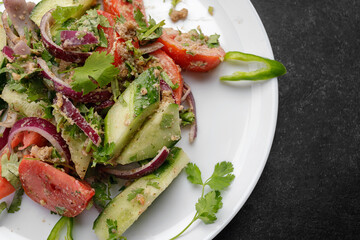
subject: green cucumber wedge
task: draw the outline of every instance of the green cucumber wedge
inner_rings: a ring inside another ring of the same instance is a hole
[[[118,228],[118,234],[122,235],[139,217],[151,204],[170,184],[187,164],[189,159],[185,152],[181,148],[173,147],[165,163],[157,170],[152,174],[143,177],[137,180],[129,186],[112,200],[106,207],[96,220],[95,220],[93,228],[97,236],[101,240],[107,240],[109,236],[107,221],[109,219],[117,222]],[[142,203],[138,201],[138,197],[128,200],[133,192],[140,189],[143,189],[142,193],[140,197],[144,200]]]
[[[44,107],[48,106],[48,104],[41,100],[42,101],[36,102],[29,102],[27,98],[28,98],[27,94],[25,93],[19,93],[14,90],[11,90],[9,86],[7,85],[6,85],[3,90],[1,96],[1,97],[4,101],[8,103],[9,107],[13,110],[27,117],[43,117],[45,114]]]
[[[140,128],[147,118],[155,112],[159,105],[160,101],[159,79],[154,72],[154,68],[150,68],[141,74],[137,79],[132,82],[119,98],[117,102],[110,109],[105,119],[105,143],[115,143],[114,156],[118,157],[121,151],[128,143],[135,134]]]
[[[164,146],[171,148],[180,140],[181,134],[179,112],[179,107],[176,103],[162,102],[159,108],[136,134],[130,142],[124,149],[116,161],[116,162],[124,165],[133,162],[153,158],[157,155],[159,150]]]
[[[84,150],[85,140],[86,142],[87,137],[84,133],[78,134],[74,137],[68,132],[66,130],[66,124],[68,124],[67,122],[63,125],[60,124],[60,128],[61,134],[64,139],[68,145],[71,156],[71,161],[74,163],[76,172],[82,180],[85,176],[89,165],[91,160],[91,154],[86,154]],[[61,113],[55,108],[53,112],[54,117],[57,124],[61,121],[62,117]]]
[[[77,6],[82,5],[82,11],[77,12],[76,15],[75,15],[71,17],[76,18],[82,16],[85,12],[87,10],[92,6],[96,5],[96,0],[43,0],[37,4],[34,8],[31,13],[30,18],[33,22],[34,21],[39,27],[40,25],[41,20],[45,13],[52,9],[54,9],[58,6],[62,7],[66,7]]]

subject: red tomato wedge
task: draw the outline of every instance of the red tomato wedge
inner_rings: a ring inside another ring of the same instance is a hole
[[[80,214],[87,206],[92,197],[94,196],[95,192],[90,186],[84,183],[46,163],[36,160],[32,160],[24,158],[19,165],[19,177],[25,192],[31,199],[52,211],[56,212],[61,215],[68,217],[74,217]]]
[[[1,161],[0,164],[0,199],[1,199],[9,195],[15,191],[15,189],[5,178],[1,177]]]
[[[196,72],[206,72],[214,68],[220,64],[223,59],[225,55],[225,51],[220,47],[213,48],[209,48],[206,44],[200,45],[193,45],[194,43],[189,39],[182,41],[178,30],[170,29],[164,29],[162,36],[157,40],[164,45],[163,50],[183,69]]]
[[[46,145],[47,144],[47,140],[39,134],[35,132],[27,131],[17,133],[11,143],[11,147],[14,148],[20,144],[21,142],[23,146],[18,149],[21,150],[22,150],[30,146],[31,145],[36,145],[40,147],[42,147]]]
[[[104,9],[105,11],[120,17],[121,16],[122,16],[127,20],[135,20],[134,17],[134,10],[140,9],[140,10],[144,16],[146,16],[145,11],[145,7],[143,1],[144,0],[134,0],[130,1],[122,0],[104,0],[103,3]]]
[[[95,50],[97,51],[110,53],[114,55],[114,64],[112,65],[118,66],[123,62],[118,49],[118,41],[123,42],[118,35],[114,29],[116,16],[110,13],[104,11],[98,10],[97,9],[97,13],[106,17],[111,27],[108,28],[100,26],[97,27],[103,29],[105,34],[107,38],[108,44],[107,48],[103,47],[99,47]]]
[[[161,65],[164,70],[169,76],[172,81],[173,84],[178,84],[178,88],[174,90],[173,90],[175,98],[175,102],[180,105],[181,103],[182,94],[183,88],[183,79],[181,75],[179,67],[176,65],[172,58],[169,57],[165,52],[161,50],[158,50],[150,54],[152,55],[158,59]]]

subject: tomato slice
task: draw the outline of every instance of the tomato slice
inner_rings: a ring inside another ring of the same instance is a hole
[[[107,13],[108,12],[117,16],[122,16],[127,20],[135,20],[134,17],[134,10],[139,9],[141,9],[140,10],[144,16],[146,16],[144,2],[143,4],[143,0],[134,0],[130,1],[120,0],[104,0],[103,3],[104,9]]]
[[[18,146],[21,142],[23,146],[18,149],[21,150],[22,150],[30,146],[31,145],[36,145],[40,147],[42,147],[46,145],[47,144],[47,140],[42,136],[39,134],[35,132],[29,131],[23,131],[25,132],[20,132],[15,135],[11,143],[11,148],[16,148],[14,147]]]
[[[164,45],[163,50],[183,69],[196,72],[206,72],[214,68],[220,64],[223,59],[225,55],[225,51],[220,47],[213,48],[209,48],[206,44],[201,45],[197,45],[189,39],[182,41],[178,30],[170,29],[164,29],[162,36],[157,40]]]
[[[110,13],[101,10],[97,10],[97,13],[106,17],[111,27],[108,28],[100,26],[97,27],[103,29],[106,36],[107,37],[108,45],[105,49],[105,47],[99,47],[95,50],[97,51],[110,53],[114,55],[114,64],[112,65],[118,66],[123,62],[120,54],[118,46],[119,42],[123,42],[123,41],[118,35],[114,29],[116,16]]]
[[[158,50],[150,54],[152,55],[158,59],[161,65],[164,70],[169,76],[172,81],[173,84],[178,84],[178,88],[174,90],[173,91],[175,98],[175,102],[180,105],[181,103],[182,94],[183,90],[183,79],[181,75],[179,67],[175,64],[174,60],[170,57],[165,52],[161,50]]]
[[[9,195],[15,191],[15,189],[5,178],[1,177],[1,161],[0,164],[0,199],[1,199]]]
[[[74,217],[80,214],[87,206],[92,197],[94,196],[95,192],[90,186],[84,183],[46,163],[36,160],[24,158],[19,165],[19,177],[25,192],[31,199],[52,211],[56,212],[61,215],[68,217]]]

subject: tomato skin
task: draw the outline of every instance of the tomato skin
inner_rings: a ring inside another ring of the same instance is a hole
[[[141,9],[140,10],[144,16],[146,16],[144,2],[143,4],[143,0],[132,0],[132,3],[128,2],[124,0],[104,0],[103,2],[104,10],[109,13],[113,14],[120,17],[121,15],[127,20],[135,20],[134,17],[134,10],[139,9]]]
[[[183,90],[183,79],[180,72],[179,67],[175,64],[174,60],[170,57],[165,52],[161,50],[158,50],[152,53],[151,54],[151,55],[157,58],[162,66],[164,70],[169,76],[172,81],[173,84],[178,84],[178,88],[174,90],[173,91],[175,99],[175,102],[180,105],[181,103],[182,94]]]
[[[19,165],[19,177],[25,192],[31,199],[52,211],[57,212],[61,215],[68,217],[74,217],[80,214],[87,206],[92,197],[94,196],[95,192],[91,187],[84,183],[46,163],[37,160],[33,160],[24,158]],[[59,208],[64,211],[58,212]]]
[[[1,199],[9,195],[15,191],[15,189],[5,178],[1,177],[1,161],[0,164],[0,199]]]
[[[116,16],[110,13],[101,10],[97,10],[97,14],[105,16],[108,20],[109,24],[111,27],[108,28],[100,26],[97,27],[103,29],[105,34],[107,37],[108,45],[105,49],[105,47],[98,47],[95,51],[101,52],[105,52],[110,53],[114,55],[114,66],[119,66],[123,61],[119,52],[118,46],[119,42],[124,42],[116,32],[113,27],[114,25],[115,27],[116,20],[115,22]]]
[[[22,150],[30,146],[31,145],[36,145],[40,147],[42,147],[46,145],[47,144],[47,140],[42,136],[39,134],[35,132],[29,131],[23,131],[25,132],[20,132],[15,135],[11,143],[11,148],[13,149],[21,143],[22,143],[23,146],[18,148],[20,149],[18,150]]]
[[[173,30],[164,30],[162,36],[157,40],[164,45],[163,50],[183,69],[196,72],[206,72],[211,70],[218,66],[222,61],[225,55],[225,51],[221,47],[213,48],[209,48],[205,45],[194,50],[193,54],[188,54],[187,52],[188,50],[180,43],[175,39],[179,35],[179,31]]]

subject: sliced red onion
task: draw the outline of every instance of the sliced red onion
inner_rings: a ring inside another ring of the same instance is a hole
[[[29,16],[29,9],[27,4],[25,0],[3,0],[5,8],[8,13],[13,25],[20,37],[25,35],[25,29],[27,29],[33,31],[33,33],[36,28],[36,26]],[[33,36],[36,40],[38,38],[37,37],[34,33]]]
[[[88,32],[85,33],[80,31],[74,31],[66,30],[61,32],[61,41],[63,44],[62,46],[66,48],[69,47],[79,46],[84,45],[92,44],[96,44],[99,42],[98,40],[92,33]]]
[[[5,10],[2,15],[2,20],[4,29],[6,33],[7,37],[9,41],[8,40],[8,45],[12,46],[16,45],[15,44],[18,40],[19,39],[10,27],[8,23],[8,14],[6,10]]]
[[[97,131],[93,129],[89,123],[84,118],[79,111],[72,103],[69,99],[61,94],[57,94],[55,98],[54,99],[54,104],[59,107],[60,111],[66,116],[72,120],[89,138],[96,146],[99,146],[101,142],[101,138]]]
[[[191,111],[194,113],[195,119],[190,128],[189,136],[189,140],[191,144],[195,139],[197,136],[197,122],[196,107],[195,100],[193,95],[190,89],[190,86],[184,82],[183,92],[188,94],[187,95],[186,100],[188,103]]]
[[[3,133],[2,131],[2,136],[0,138],[0,150],[1,148],[0,152],[2,152],[3,148],[7,145],[8,141],[9,134],[10,132],[10,128],[4,128]]]
[[[30,14],[36,5],[34,2],[27,2],[27,10]]]
[[[5,46],[2,50],[3,55],[11,62],[15,59],[14,52],[14,50],[8,46]]]
[[[42,19],[40,25],[40,30],[42,38],[43,43],[46,48],[51,54],[57,58],[61,59],[68,62],[83,63],[91,54],[91,52],[69,51],[66,50],[54,43],[51,38],[50,28],[52,23],[54,22],[54,20],[51,13],[53,11],[51,10],[45,14]]]
[[[18,55],[29,55],[31,54],[31,50],[30,48],[24,40],[20,40],[14,47],[14,49],[13,49],[15,54]]]
[[[164,45],[162,43],[158,42],[153,42],[155,43],[148,44],[139,48],[139,50],[140,50],[142,54],[146,54],[157,51],[157,50],[161,49]]]
[[[160,79],[160,87],[161,91],[171,91],[172,95],[172,97],[175,101],[175,96],[172,89],[171,88],[164,80]]]
[[[30,131],[35,132],[39,134],[49,141],[51,144],[68,163],[70,162],[71,156],[68,146],[65,141],[62,137],[60,133],[57,132],[56,126],[44,119],[35,117],[26,117],[16,122],[12,128],[9,134],[8,143],[8,148],[11,149],[11,143],[16,134],[20,132],[26,131]]]
[[[37,58],[37,62],[41,68],[42,68],[44,77],[52,81],[54,84],[55,91],[60,92],[67,97],[68,97],[76,101],[86,103],[93,103],[102,102],[110,99],[112,95],[111,91],[105,90],[96,90],[85,95],[84,96],[82,92],[77,92],[72,89],[70,85],[66,83],[56,76],[49,68],[47,64],[43,59],[39,58]]]
[[[153,160],[152,160],[148,163],[140,167],[128,170],[124,170],[112,168],[102,167],[101,170],[106,173],[110,174],[123,179],[137,179],[141,177],[149,174],[157,169],[164,163],[166,159],[169,154],[169,150],[168,148],[164,146],[159,152],[157,156],[155,156]]]
[[[115,104],[115,101],[111,99],[107,100],[103,102],[98,105],[95,105],[93,106],[96,111],[97,111],[110,107]]]

